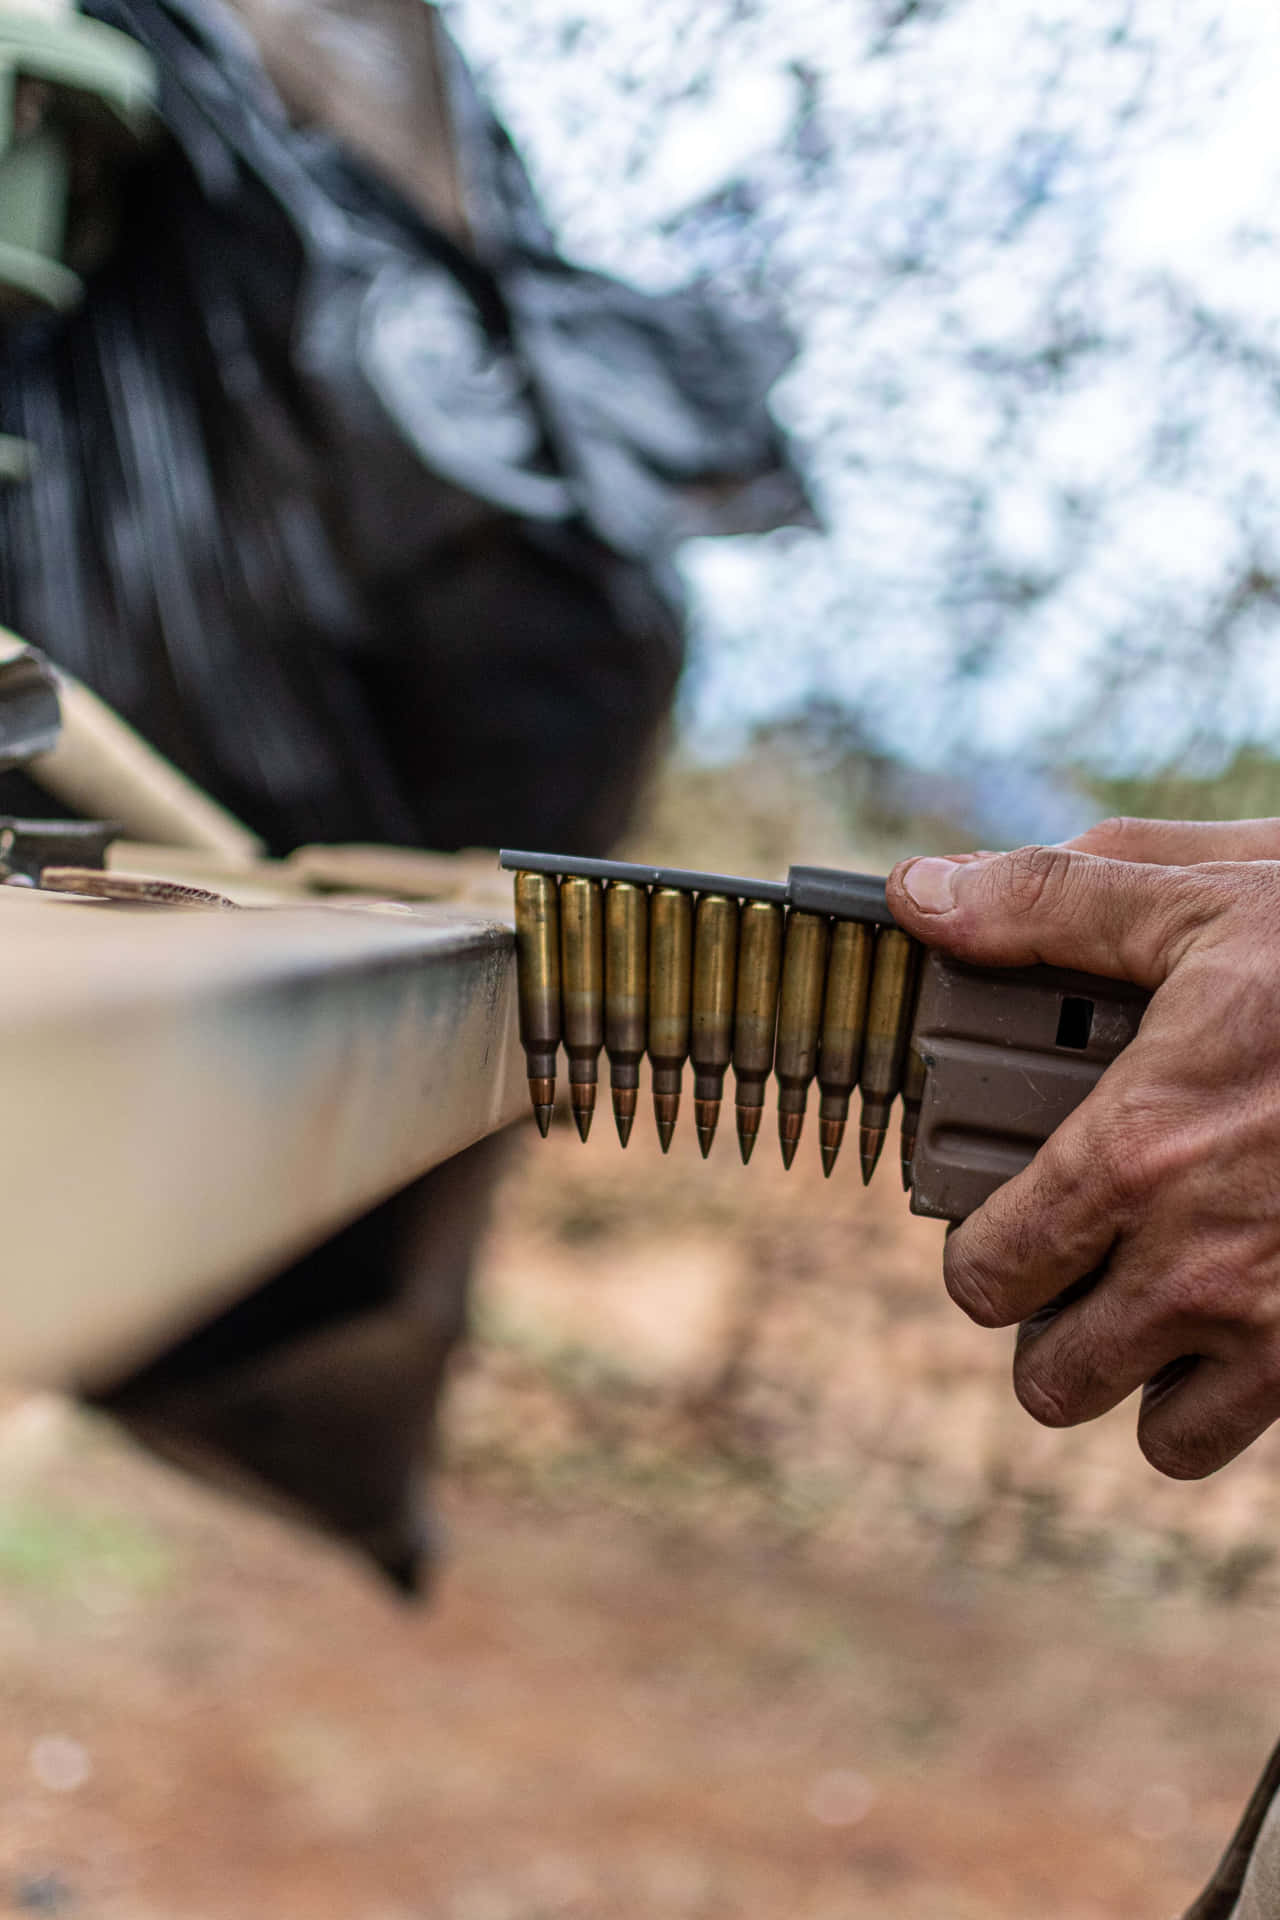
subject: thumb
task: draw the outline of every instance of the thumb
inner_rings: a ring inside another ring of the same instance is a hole
[[[1202,928],[1226,910],[1234,893],[1231,867],[1166,867],[1136,864],[1057,847],[1030,846],[1006,854],[956,861],[930,857],[901,863],[888,879],[890,911],[908,933],[970,963],[1003,967],[1042,963],[1121,978],[1152,989],[1160,985]]]

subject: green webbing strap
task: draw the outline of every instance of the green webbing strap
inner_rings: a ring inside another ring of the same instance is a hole
[[[33,14],[0,10],[0,72],[42,80],[93,97],[106,106],[132,134],[141,137],[147,130],[156,103],[157,87],[154,63],[143,48],[116,29],[77,14],[52,20]],[[8,84],[0,101],[0,147],[7,147],[12,137],[12,84]]]
[[[81,297],[81,281],[61,259],[66,235],[70,167],[66,126],[76,115],[107,117],[126,138],[141,139],[152,124],[157,78],[151,56],[123,33],[73,12],[56,19],[0,7],[0,318],[5,305],[37,303],[60,311],[73,307]],[[15,123],[19,84],[24,79],[55,89],[58,99],[52,113],[31,131]]]

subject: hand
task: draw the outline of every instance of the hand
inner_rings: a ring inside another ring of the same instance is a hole
[[[1143,1386],[1138,1442],[1151,1464],[1174,1478],[1199,1478],[1228,1462],[1280,1416],[1280,820],[1223,824],[1110,821],[1068,847],[902,863],[889,879],[889,905],[908,932],[960,958],[995,967],[1043,962],[1130,980],[1154,991],[1139,1034],[1026,1169],[949,1236],[945,1281],[955,1301],[984,1327],[1023,1323],[1014,1364],[1015,1391],[1028,1411],[1047,1426],[1069,1426],[1097,1417]]]

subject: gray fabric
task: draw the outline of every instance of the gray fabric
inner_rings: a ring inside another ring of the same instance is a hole
[[[1274,1799],[1257,1838],[1239,1900],[1232,1910],[1231,1920],[1276,1920],[1280,1913],[1280,1799]]]
[[[269,75],[297,122],[324,127],[406,195],[424,217],[459,241],[466,242],[470,234],[437,38],[438,22],[434,9],[417,0],[225,0],[248,27]]]
[[[1208,1885],[1183,1920],[1279,1920],[1280,1913],[1280,1817],[1280,1743],[1273,1750],[1237,1826]]]

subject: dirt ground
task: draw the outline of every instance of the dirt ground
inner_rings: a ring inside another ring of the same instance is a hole
[[[1006,1347],[957,1320],[936,1286],[937,1229],[909,1219],[888,1167],[864,1196],[851,1164],[826,1186],[805,1156],[787,1179],[764,1143],[745,1174],[726,1140],[704,1169],[683,1136],[665,1163],[645,1134],[623,1158],[603,1125],[584,1150],[562,1125],[548,1144],[522,1140],[486,1258],[477,1342],[454,1387],[442,1504],[451,1547],[435,1604],[406,1609],[329,1546],[190,1484],[51,1397],[12,1399],[0,1415],[0,1910],[143,1920],[886,1920],[1171,1920],[1209,1869],[1280,1723],[1280,1655],[1270,1569],[1275,1453],[1204,1489],[1163,1488],[1137,1458],[1125,1417],[1083,1435],[1038,1435],[1008,1401]]]

